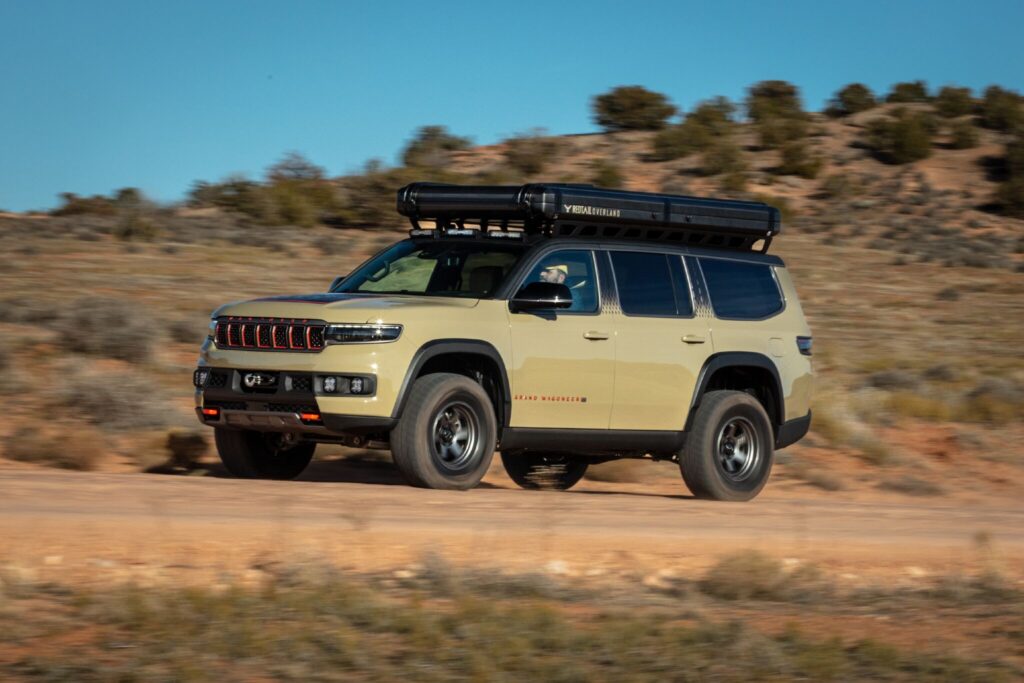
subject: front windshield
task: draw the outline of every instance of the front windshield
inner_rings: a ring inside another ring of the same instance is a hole
[[[338,292],[353,292],[426,295],[475,298],[486,298],[493,295],[523,253],[524,245],[476,241],[472,242],[420,241],[409,240],[398,243],[362,266],[331,291]]]

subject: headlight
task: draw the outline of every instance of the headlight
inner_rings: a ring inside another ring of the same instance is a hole
[[[372,324],[330,324],[326,326],[325,333],[326,344],[366,343],[395,341],[401,335],[402,325],[386,324]]]

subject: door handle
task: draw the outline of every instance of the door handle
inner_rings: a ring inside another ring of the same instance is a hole
[[[606,340],[610,338],[610,334],[606,332],[595,331],[591,330],[584,333],[583,336],[585,339],[592,340]]]
[[[702,335],[688,334],[683,336],[682,336],[681,340],[685,343],[690,344],[698,344],[705,343],[705,337]]]

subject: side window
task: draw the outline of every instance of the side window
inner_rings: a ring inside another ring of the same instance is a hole
[[[639,316],[693,316],[693,309],[681,256],[644,252],[614,251],[610,253],[620,302],[624,314]]]
[[[544,281],[564,284],[569,288],[573,298],[573,305],[568,309],[562,309],[571,312],[596,312],[598,308],[597,281],[594,261],[592,253],[586,250],[559,250],[551,253],[542,258],[520,286],[533,282]]]
[[[753,320],[767,317],[782,310],[783,306],[782,296],[769,265],[710,258],[700,258],[700,262],[715,315],[720,318]]]

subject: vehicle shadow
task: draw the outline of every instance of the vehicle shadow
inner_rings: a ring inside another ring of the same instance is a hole
[[[408,486],[408,484],[396,467],[389,459],[357,456],[323,458],[315,458],[295,481],[301,482],[344,483]],[[205,468],[204,476],[219,478],[232,478],[221,463],[212,463]],[[494,489],[501,488],[482,481],[476,488]]]

